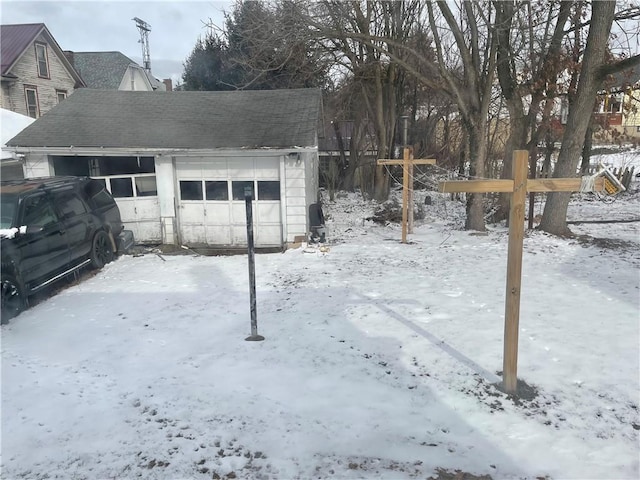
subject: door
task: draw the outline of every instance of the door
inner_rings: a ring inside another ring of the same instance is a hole
[[[106,186],[115,199],[120,211],[122,221],[126,229],[132,230],[137,241],[145,243],[162,242],[159,201],[157,194],[155,173],[145,175],[136,175],[112,177],[105,177]]]
[[[279,169],[279,157],[234,157],[229,159],[207,158],[184,158],[176,160],[179,202],[178,210],[181,240],[185,244],[202,244],[224,246],[245,246],[247,242],[246,221],[245,187],[251,186],[253,194],[253,212],[255,245],[261,247],[282,246],[282,232]]]
[[[72,190],[52,193],[52,199],[62,224],[66,232],[70,255],[70,261],[74,262],[80,259],[86,259],[89,255],[96,226],[94,217],[78,194]]]
[[[39,279],[65,267],[70,261],[66,231],[47,195],[43,193],[25,198],[22,204],[19,225],[28,227],[26,234],[20,235],[18,247],[20,253],[22,274],[24,283],[29,288]]]

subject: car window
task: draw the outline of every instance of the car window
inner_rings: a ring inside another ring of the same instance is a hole
[[[59,194],[54,194],[53,201],[64,219],[75,217],[83,214],[87,212],[85,204],[75,192],[66,192]]]
[[[24,207],[23,224],[29,226],[38,226],[45,227],[58,221],[58,218],[54,210],[52,205],[44,194],[41,195],[28,197],[24,200]]]
[[[1,221],[0,228],[5,229],[12,227],[13,222],[15,214],[17,203],[17,197],[14,195],[6,194],[2,194],[0,198],[0,205]]]

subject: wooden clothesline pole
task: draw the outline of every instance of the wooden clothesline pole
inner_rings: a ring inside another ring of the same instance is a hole
[[[505,309],[503,374],[503,387],[505,392],[513,394],[517,393],[517,377],[518,343],[521,285],[525,211],[526,192],[562,192],[581,191],[583,181],[579,178],[551,178],[527,180],[528,151],[520,150],[514,152],[513,165],[513,178],[500,180],[479,180],[440,182],[439,191],[445,193],[477,193],[500,192],[510,193],[509,231]],[[598,177],[594,184],[594,189],[601,192],[604,188],[604,177]]]
[[[413,147],[404,147],[403,152],[403,159],[381,159],[377,160],[377,165],[403,165],[403,195],[402,218],[402,243],[407,243],[407,232],[412,233],[413,221],[413,165],[424,165],[428,164],[432,165],[436,163],[436,159],[413,159]],[[409,212],[410,208],[411,214]]]

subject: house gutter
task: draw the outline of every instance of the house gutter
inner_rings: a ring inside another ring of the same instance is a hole
[[[299,147],[271,147],[257,148],[247,147],[212,149],[200,149],[178,148],[174,149],[160,148],[115,148],[93,147],[25,147],[14,146],[12,148],[16,154],[33,154],[75,156],[129,156],[133,155],[142,156],[168,155],[171,156],[221,156],[240,157],[250,153],[257,156],[269,156],[276,152],[288,151],[305,153],[317,151],[317,146]]]

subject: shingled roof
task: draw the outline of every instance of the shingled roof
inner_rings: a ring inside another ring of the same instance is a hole
[[[65,54],[83,79],[88,88],[117,90],[120,85],[128,67],[132,65],[142,68],[132,60],[120,52],[116,51],[109,52],[65,52]]]
[[[43,23],[37,23],[33,24],[24,24],[0,25],[0,45],[1,73],[4,78],[17,78],[17,76],[10,71],[22,56],[25,51],[35,40],[41,36],[45,38],[49,44],[54,50],[69,72],[72,77],[76,80],[78,86],[84,86],[83,81],[66,57],[65,57],[61,48]]]
[[[15,63],[25,50],[46,27],[43,23],[34,24],[0,25],[0,47],[1,69],[2,76],[7,74],[9,70]]]
[[[317,145],[317,129],[320,111],[320,90],[306,89],[218,92],[151,92],[80,89],[40,118],[7,143],[10,147],[79,147],[181,149],[256,148],[273,148],[310,147]]]

